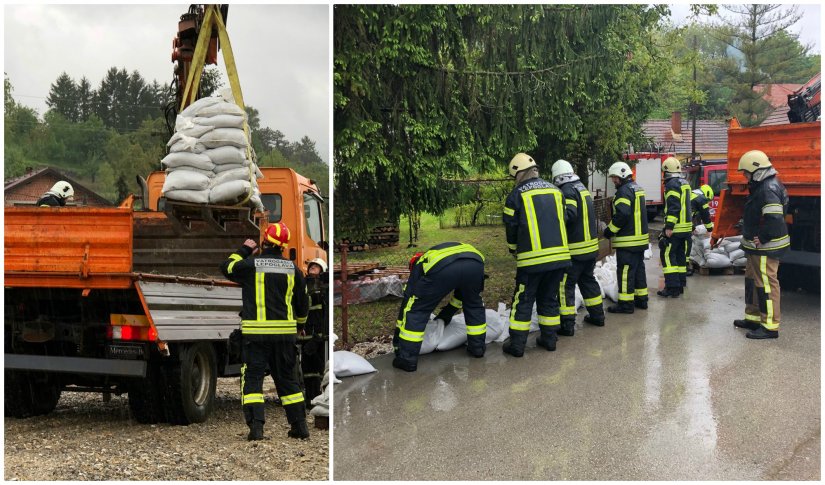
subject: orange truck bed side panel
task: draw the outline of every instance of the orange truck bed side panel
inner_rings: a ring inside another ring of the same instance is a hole
[[[739,158],[746,152],[752,150],[761,150],[769,156],[790,196],[821,196],[821,122],[812,122],[729,130],[728,155],[728,183],[734,195],[747,195],[747,183],[743,175],[737,171]]]
[[[131,273],[132,268],[132,236],[133,226],[131,209],[74,207],[68,208],[29,208],[15,207],[5,209],[5,265],[4,269],[7,274],[36,273],[41,276],[75,274],[82,279],[91,275]]]

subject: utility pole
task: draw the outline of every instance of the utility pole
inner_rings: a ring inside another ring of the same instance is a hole
[[[695,160],[697,155],[696,150],[696,126],[697,106],[696,102],[692,98],[691,102],[691,106],[690,110],[692,119],[691,161]],[[695,92],[697,85],[697,71],[696,64],[698,55],[697,40],[696,32],[694,34],[693,45],[694,51],[693,74],[693,89]]]

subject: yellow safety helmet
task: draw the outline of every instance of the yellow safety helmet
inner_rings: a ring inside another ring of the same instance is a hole
[[[712,188],[712,187],[707,184],[705,184],[700,187],[700,189],[705,198],[709,201],[713,199],[715,194]]]
[[[662,164],[662,171],[666,173],[682,173],[681,167],[681,163],[674,157],[668,157]]]
[[[751,150],[742,155],[739,161],[738,170],[753,173],[760,169],[767,168],[772,166],[769,157],[763,152],[759,150]]]
[[[517,153],[509,163],[509,173],[511,177],[516,177],[517,173],[522,171],[536,166],[536,163],[532,157],[524,153]]]

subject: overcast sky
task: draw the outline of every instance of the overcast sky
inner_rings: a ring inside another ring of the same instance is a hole
[[[174,5],[4,5],[4,70],[13,85],[15,100],[36,109],[41,116],[46,110],[45,100],[51,85],[64,70],[77,82],[84,74],[96,89],[109,67],[125,68],[129,72],[136,70],[149,82],[169,83],[173,78],[171,57],[172,39],[176,35],[179,17],[187,11],[189,4]],[[230,4],[227,28],[246,104],[259,110],[262,125],[282,131],[289,141],[299,141],[305,134],[314,140],[320,157],[329,163],[330,78],[329,41],[329,5],[252,5]],[[219,66],[224,73],[223,54],[219,54]]]

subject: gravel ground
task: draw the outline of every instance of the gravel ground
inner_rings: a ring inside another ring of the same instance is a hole
[[[24,419],[4,418],[4,480],[321,480],[328,480],[329,431],[313,428],[313,416],[308,416],[311,438],[305,441],[287,438],[288,425],[283,410],[272,402],[276,392],[270,379],[264,386],[267,399],[265,441],[249,442],[245,438],[248,430],[243,420],[239,396],[239,378],[218,379],[216,408],[207,422],[188,426],[156,425],[141,425],[130,418],[126,396],[113,396],[110,402],[104,404],[100,394],[64,393],[55,411],[47,416]]]
[[[351,348],[351,352],[355,353],[367,359],[371,359],[378,356],[390,353],[393,351],[391,337],[387,337],[383,339],[379,338],[378,341],[372,341],[357,343]],[[387,341],[380,341],[382,340],[389,340]]]

